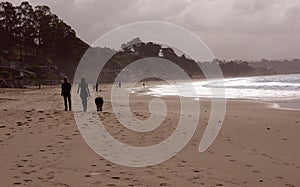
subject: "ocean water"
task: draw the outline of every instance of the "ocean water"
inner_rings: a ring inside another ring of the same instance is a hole
[[[200,98],[215,98],[238,99],[249,99],[263,101],[281,101],[300,100],[300,74],[289,74],[287,75],[259,76],[255,77],[227,78],[222,80],[204,81],[194,81],[189,83],[185,82],[176,82],[171,85],[167,84],[144,88],[140,87],[132,91],[137,92],[144,94],[158,96],[178,96]]]

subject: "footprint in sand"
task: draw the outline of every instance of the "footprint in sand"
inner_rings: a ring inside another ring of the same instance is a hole
[[[46,179],[53,179],[54,177],[55,172],[51,171],[51,172],[46,173]]]
[[[18,168],[23,168],[25,166],[18,164],[15,166]]]
[[[252,170],[253,173],[260,173],[260,171],[258,170]]]
[[[195,174],[196,173],[202,172],[199,170],[194,170]]]
[[[285,184],[285,186],[290,187],[297,187],[295,185],[291,184]]]
[[[30,171],[26,171],[22,172],[23,174],[28,175],[32,172]]]
[[[118,179],[117,180],[121,178],[118,176],[113,176],[110,178],[114,179]]]
[[[103,182],[99,181],[95,181],[97,182],[91,183],[93,185],[97,185],[98,186]]]
[[[22,126],[24,124],[21,122],[17,122],[17,126]]]
[[[276,179],[283,179],[283,177],[279,176],[275,176]]]
[[[172,186],[170,184],[166,183],[160,183],[160,186]]]
[[[32,168],[36,166],[31,164],[29,165],[28,166]],[[32,171],[30,172],[34,172],[36,171]]]
[[[114,184],[108,184],[105,186],[117,186]]]
[[[0,128],[5,128],[7,126],[4,125],[0,125]]]
[[[32,182],[32,180],[30,179],[25,179],[22,181],[27,182]]]

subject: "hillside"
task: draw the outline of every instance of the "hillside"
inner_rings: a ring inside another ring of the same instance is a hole
[[[12,67],[21,70],[27,70],[33,72],[32,81],[37,81],[49,79],[51,80],[61,78],[63,74],[72,75],[83,53],[88,49],[89,45],[76,36],[76,34],[74,30],[56,15],[52,13],[49,7],[45,6],[37,6],[33,7],[27,2],[23,2],[18,6],[14,6],[8,2],[0,2],[0,66]],[[2,69],[0,76],[6,79],[13,78],[10,72]]]
[[[95,61],[88,64],[86,68],[97,68],[98,59],[107,58],[107,56],[112,56],[108,61],[99,77],[99,82],[113,82],[118,73],[125,67],[136,60],[143,59],[149,57],[156,57],[172,61],[180,67],[191,77],[205,77],[194,60],[183,54],[179,55],[173,48],[155,43],[151,42],[144,42],[139,38],[135,38],[121,45],[121,50],[117,51],[107,48],[92,48],[78,37],[72,28],[56,15],[52,13],[49,7],[43,5],[33,7],[26,1],[17,6],[13,6],[10,2],[0,2],[0,87],[21,87],[25,84],[54,84],[59,83],[63,75],[73,77],[80,60],[88,48],[91,55],[95,56]],[[275,61],[263,60],[258,62],[234,61],[217,60],[222,70],[225,77],[231,77],[289,73],[299,72],[300,66],[300,60],[296,59],[292,61]],[[164,70],[163,66],[155,68],[158,71]],[[211,65],[206,62],[205,66]],[[164,73],[173,72],[169,70]]]
[[[275,72],[279,74],[284,74],[299,73],[300,71],[300,59],[286,60],[270,60],[262,59],[262,60],[257,62],[253,62],[249,63],[253,68],[258,69],[264,68],[268,69],[272,69]]]

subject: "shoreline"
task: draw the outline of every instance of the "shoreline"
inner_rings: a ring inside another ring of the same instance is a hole
[[[275,108],[285,110],[294,110],[299,111],[300,109],[300,100],[298,99],[294,99],[294,100],[278,101],[273,103],[273,108]]]
[[[278,100],[260,100],[245,98],[226,98],[227,101],[249,102],[260,103],[261,103],[265,104],[267,108],[272,108],[280,110],[291,110],[299,111],[300,109],[300,99]],[[43,89],[47,89],[60,88],[60,85],[45,85],[40,89],[35,86],[31,86],[24,88],[5,88],[1,89],[0,94],[3,93],[11,92],[24,93],[30,93],[34,91],[38,91]],[[134,94],[144,96],[151,96],[161,98],[176,98],[179,96],[175,95],[158,95],[148,94],[144,92],[146,91],[136,91],[132,93]],[[148,91],[151,87],[155,86],[162,85],[161,83],[166,83],[163,81],[148,81],[146,87]],[[107,87],[111,88],[113,86],[117,86],[113,84],[102,84],[98,86],[100,91],[103,88],[107,89]],[[207,97],[190,97],[190,98],[201,101],[201,100],[208,101],[212,99],[213,98]],[[6,97],[1,97],[0,95],[0,103],[5,101],[6,100],[14,100],[16,99],[11,99],[6,93]],[[92,86],[89,84],[90,89],[91,93],[93,93]],[[141,87],[143,82],[139,82],[140,86],[138,87]],[[97,92],[101,94],[101,91]],[[72,87],[74,88],[72,89],[76,88],[78,87]]]

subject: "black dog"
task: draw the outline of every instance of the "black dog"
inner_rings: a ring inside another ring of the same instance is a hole
[[[97,97],[96,99],[95,97],[95,102],[97,109],[97,111],[102,111],[103,102],[104,102],[102,97]]]

